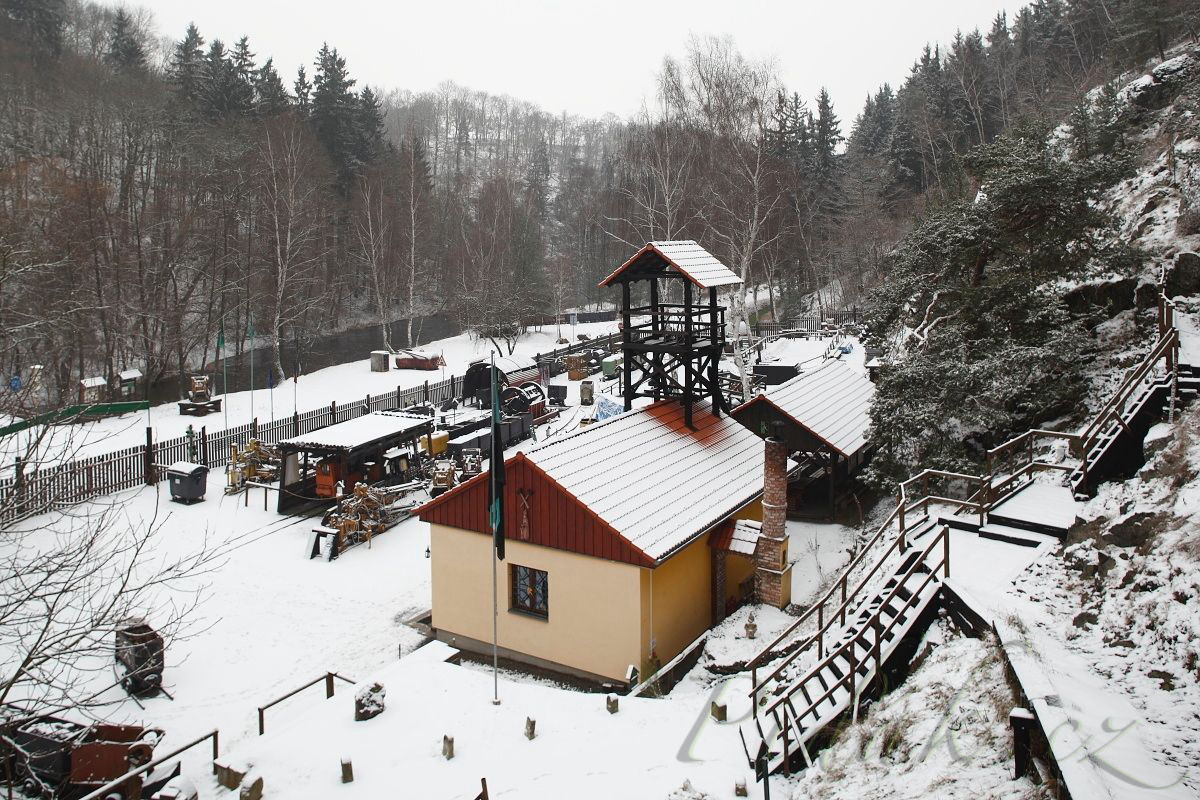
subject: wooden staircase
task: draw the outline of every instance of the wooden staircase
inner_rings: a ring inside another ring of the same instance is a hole
[[[1063,472],[1068,488],[1057,489],[1071,501],[1117,473],[1117,463],[1129,459],[1128,449],[1136,446],[1140,457],[1143,434],[1164,409],[1171,413],[1200,393],[1200,369],[1178,363],[1179,341],[1173,302],[1159,294],[1159,338],[1147,356],[1125,378],[1114,395],[1080,433],[1032,429],[987,452],[987,475],[978,476],[927,469],[900,484],[899,503],[823,596],[750,661],[752,722],[741,727],[743,746],[751,767],[761,776],[811,764],[811,751],[819,734],[847,711],[856,720],[860,697],[881,678],[888,663],[905,639],[922,630],[944,579],[950,576],[950,527],[972,531],[981,536],[1023,544],[1035,544],[1031,532],[1065,537],[1072,520],[1043,513],[1033,495],[1055,491],[1053,485],[1033,482],[1036,474],[1049,471]],[[1043,509],[1067,504],[1061,501],[1042,504]]]

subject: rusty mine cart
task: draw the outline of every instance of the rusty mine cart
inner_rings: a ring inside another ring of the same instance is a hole
[[[83,724],[49,716],[5,720],[5,714],[15,712],[13,708],[0,708],[0,729],[5,734],[0,740],[1,781],[6,776],[26,797],[50,800],[75,800],[153,760],[154,748],[164,733],[160,730],[132,725]],[[144,774],[132,777],[103,796],[105,800],[140,800],[150,797],[180,772],[178,761]]]

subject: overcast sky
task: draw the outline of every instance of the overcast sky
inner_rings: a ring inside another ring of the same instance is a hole
[[[986,28],[999,9],[1011,13],[1025,3],[1005,0],[844,0],[769,2],[758,0],[604,0],[593,2],[534,0],[456,0],[413,3],[361,0],[149,0],[160,32],[176,40],[193,20],[207,40],[217,36],[230,43],[246,33],[261,61],[272,55],[289,87],[299,64],[310,64],[324,40],[340,50],[359,84],[424,91],[448,79],[469,87],[532,101],[548,111],[598,116],[610,111],[622,117],[635,113],[653,90],[653,79],[665,54],[682,54],[689,34],[730,34],[746,56],[774,59],[783,82],[808,101],[823,85],[829,88],[847,131],[865,96],[886,81],[898,86],[925,42],[949,42],[957,29]]]

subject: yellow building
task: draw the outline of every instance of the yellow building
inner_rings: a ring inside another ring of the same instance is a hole
[[[736,520],[761,520],[765,463],[780,471],[776,485],[784,485],[785,458],[764,458],[764,441],[728,416],[713,415],[706,402],[697,403],[689,430],[680,403],[666,400],[625,413],[507,459],[505,495],[506,560],[500,564],[497,588],[499,650],[504,657],[604,682],[625,682],[632,666],[645,678],[685,649],[754,587],[760,597],[765,580],[774,603],[786,606],[791,585],[785,537],[777,536],[769,542],[757,524],[734,525]],[[492,542],[487,517],[488,482],[486,472],[425,505],[417,513],[431,525],[432,623],[439,638],[461,649],[490,652],[492,636]],[[777,530],[782,531],[783,507],[777,503]]]

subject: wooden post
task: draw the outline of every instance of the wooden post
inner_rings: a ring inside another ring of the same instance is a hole
[[[330,406],[330,424],[336,423],[336,401],[331,401]]]
[[[344,784],[353,782],[354,778],[351,758],[341,758],[341,782]]]
[[[876,678],[882,683],[881,643],[882,633],[881,620],[880,616],[882,609],[875,614],[873,619],[874,637],[874,656],[876,667]]]
[[[711,403],[714,415],[719,416],[724,399],[719,386],[718,363],[721,356],[720,338],[717,323],[718,309],[717,300],[717,287],[709,287],[709,332],[711,351],[708,380],[710,384]],[[743,398],[744,402],[750,398]]]
[[[251,425],[251,438],[258,439],[258,424],[257,417],[253,417]]]
[[[689,429],[693,429],[692,408],[693,404],[694,366],[692,303],[692,283],[685,279],[683,283],[684,291],[684,329],[685,347],[688,351],[684,363],[684,425]]]
[[[950,541],[947,527],[943,527],[942,531],[944,556],[944,577],[947,578],[950,576]]]
[[[258,714],[258,727],[260,736],[265,734],[265,709],[259,706],[257,710]]]
[[[145,485],[150,486],[154,485],[156,481],[154,462],[154,452],[153,431],[152,427],[146,426],[146,442],[144,452],[144,479]]]
[[[622,346],[625,353],[625,367],[622,371],[624,410],[628,411],[632,409],[632,371],[630,367],[629,346],[631,342],[630,317],[630,287],[628,281],[622,281]]]
[[[1033,764],[1031,748],[1031,731],[1036,718],[1030,711],[1022,707],[1017,707],[1010,710],[1009,719],[1013,735],[1014,773],[1014,780],[1018,780],[1032,772]]]
[[[856,636],[850,643],[848,650],[850,669],[848,677],[848,687],[850,698],[852,705],[852,723],[857,723],[858,719],[858,699],[856,693],[857,689],[856,684],[857,680],[856,675],[858,664],[855,649]]]
[[[824,657],[823,639],[824,623],[824,602],[822,601],[818,606],[818,653],[820,659]]]
[[[430,395],[429,382],[427,379],[424,383],[424,402],[427,403],[430,401]]]
[[[300,436],[299,425],[299,417],[298,412],[294,412],[292,416],[293,428],[293,436]]]
[[[847,595],[847,578],[845,574],[843,574],[840,583],[841,594],[840,619],[840,624],[844,626],[845,624],[845,610]]]
[[[209,456],[208,439],[206,430],[206,426],[202,426],[201,431],[201,450],[203,462],[205,466],[209,466]]]
[[[335,692],[334,681],[334,674],[328,671],[325,676],[325,681],[326,695],[327,699],[333,697]]]

